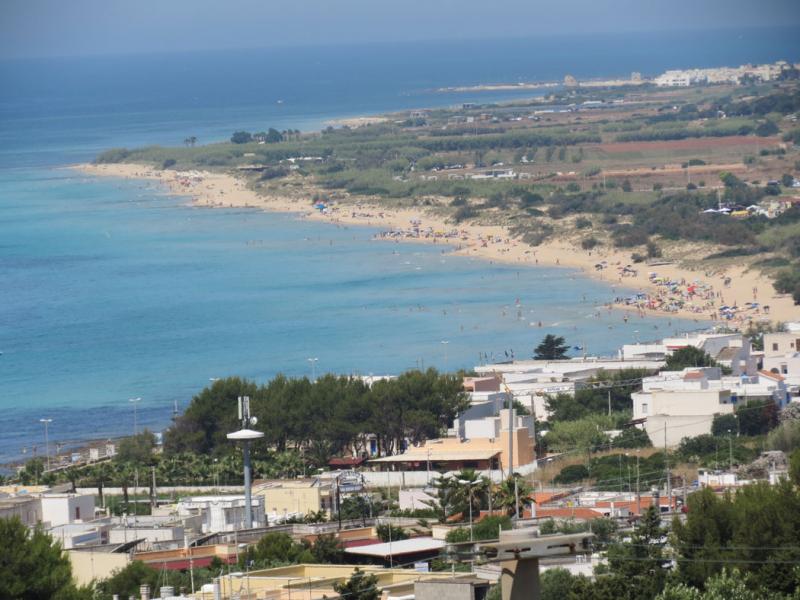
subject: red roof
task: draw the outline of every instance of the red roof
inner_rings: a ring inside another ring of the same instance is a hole
[[[764,370],[759,370],[759,374],[777,381],[782,381],[785,379],[782,375],[768,371]]]

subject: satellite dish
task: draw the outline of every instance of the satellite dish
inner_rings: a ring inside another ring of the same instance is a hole
[[[253,416],[250,419],[250,424],[253,426],[257,425],[258,420],[257,417]]]

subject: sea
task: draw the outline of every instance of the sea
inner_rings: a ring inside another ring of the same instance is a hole
[[[287,129],[318,130],[333,119],[412,108],[446,106],[467,102],[501,102],[535,95],[531,90],[443,93],[438,88],[504,82],[623,76],[635,71],[653,75],[669,68],[704,67],[800,59],[800,30],[784,28],[611,35],[551,36],[524,39],[358,45],[142,55],[0,61],[0,464],[46,452],[42,419],[49,419],[50,453],[90,440],[129,435],[136,425],[160,431],[214,378],[236,375],[264,382],[278,373],[311,377],[326,373],[384,375],[415,368],[468,369],[482,361],[530,357],[533,348],[547,332],[565,336],[573,354],[610,355],[621,344],[699,328],[705,323],[677,319],[625,317],[622,312],[595,309],[622,290],[564,268],[521,268],[450,255],[438,246],[373,241],[376,230],[304,221],[291,214],[193,208],[152,182],[93,178],[68,168],[114,146],[179,145],[190,135],[205,143],[226,139],[233,130]]]

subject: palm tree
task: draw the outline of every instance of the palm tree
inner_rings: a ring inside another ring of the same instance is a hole
[[[478,515],[482,507],[484,498],[488,498],[488,493],[490,482],[485,476],[482,476],[473,469],[463,469],[454,476],[456,483],[454,498],[454,505],[464,514],[469,512],[471,503],[473,514]]]
[[[106,483],[110,480],[111,476],[110,468],[108,462],[101,462],[94,466],[91,471],[91,477],[93,478],[98,489],[98,494],[101,507],[105,508],[104,497],[104,488]]]
[[[75,467],[71,466],[64,470],[64,475],[66,479],[70,482],[71,486],[71,492],[76,494],[76,487],[77,481],[81,478],[82,474],[80,470]]]
[[[123,496],[123,500],[125,507],[125,511],[129,512],[129,489],[130,483],[134,476],[134,469],[132,465],[128,463],[122,463],[117,465],[113,476],[114,482],[122,488]]]
[[[513,476],[509,477],[500,483],[495,490],[494,499],[495,506],[500,509],[504,510],[507,515],[512,516],[516,513],[521,514],[523,507],[533,501],[533,491],[531,486],[515,472]],[[516,505],[516,497],[517,493],[519,497],[519,506]],[[517,488],[515,495],[515,479]]]

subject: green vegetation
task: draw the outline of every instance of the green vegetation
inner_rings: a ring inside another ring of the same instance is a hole
[[[31,531],[17,518],[9,519],[3,517],[0,521],[0,539],[2,543],[0,550],[0,598],[11,600],[90,600],[93,596],[91,589],[77,587],[73,581],[71,564],[59,543],[55,541],[39,527]]]
[[[569,358],[566,353],[569,347],[565,342],[564,338],[560,336],[556,336],[552,334],[547,334],[540,344],[534,349],[534,358],[538,360],[557,360]]]
[[[796,544],[800,530],[800,494],[788,481],[772,486],[761,482],[742,488],[735,494],[718,497],[708,488],[689,496],[686,522],[674,521],[673,528],[678,556],[678,577],[683,582],[703,590],[706,579],[721,572],[724,565],[734,565],[744,574],[750,575],[749,585],[754,590],[787,594],[795,590],[798,583],[794,565],[800,558],[800,551]]]
[[[256,459],[270,447],[281,453],[291,447],[305,447],[307,458],[317,466],[324,466],[331,457],[347,448],[354,447],[360,452],[366,449],[365,431],[373,432],[378,438],[379,451],[383,454],[396,454],[407,437],[414,443],[439,436],[449,425],[456,414],[468,406],[459,375],[446,375],[430,369],[424,372],[409,371],[392,380],[377,381],[369,388],[360,379],[325,375],[313,383],[306,379],[290,379],[279,375],[264,386],[236,378],[221,379],[194,397],[189,406],[165,434],[165,454],[169,456],[186,452],[222,456],[234,453],[234,448],[224,436],[235,428],[237,396],[250,395],[252,414],[258,418],[265,435],[264,443],[253,444]],[[282,419],[272,418],[279,413]]]
[[[471,221],[503,225],[523,242],[534,247],[556,234],[591,228],[593,234],[575,241],[585,250],[608,244],[631,250],[637,261],[659,258],[671,243],[692,242],[709,246],[707,260],[746,255],[777,279],[778,292],[792,294],[800,303],[800,235],[797,218],[753,216],[741,219],[705,211],[722,205],[744,208],[785,192],[796,174],[786,167],[799,157],[797,148],[778,148],[775,136],[797,142],[798,133],[783,116],[796,112],[800,93],[796,81],[786,80],[777,85],[687,91],[682,98],[649,87],[636,88],[637,106],[635,113],[624,104],[603,106],[603,120],[583,119],[584,112],[530,119],[531,111],[556,103],[622,99],[629,90],[572,90],[535,101],[429,111],[423,119],[404,112],[365,127],[331,127],[315,134],[289,131],[233,132],[230,141],[199,146],[190,137],[178,148],[111,149],[97,157],[97,163],[134,162],[172,169],[248,169],[239,173],[256,192],[315,196],[344,203],[366,199],[392,206],[425,206],[456,224]],[[473,179],[477,171],[501,166],[519,171],[519,179]],[[661,170],[675,164],[704,173],[699,183]],[[750,169],[766,170],[780,185],[745,183]],[[750,153],[750,145],[731,136],[763,136],[761,151]],[[729,173],[714,172],[713,165],[742,162],[742,168]],[[725,187],[720,196],[705,180],[719,175]],[[635,171],[607,179],[606,171],[631,169]],[[781,267],[762,262],[786,259]],[[586,163],[579,174],[572,170],[577,163]],[[683,146],[672,142],[689,139]]]

